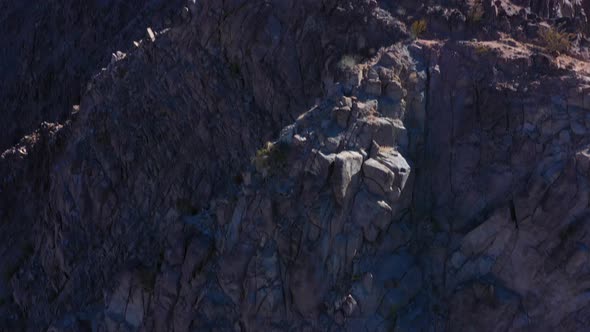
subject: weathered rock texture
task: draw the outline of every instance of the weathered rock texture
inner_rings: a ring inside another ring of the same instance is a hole
[[[202,1],[170,9],[177,14],[167,29],[146,29],[143,39],[126,52],[115,52],[108,66],[80,85],[83,92],[79,105],[58,123],[45,122],[2,154],[0,161],[0,330],[63,331],[300,331],[585,331],[590,325],[589,271],[590,72],[583,30],[586,24],[585,3],[573,1],[438,1],[436,5],[410,1]],[[560,23],[573,31],[570,55],[550,54],[539,40],[539,31]],[[427,31],[412,30],[411,24],[424,17]]]

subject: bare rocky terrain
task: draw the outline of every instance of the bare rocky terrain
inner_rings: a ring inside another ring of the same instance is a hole
[[[283,0],[97,1],[48,1],[31,4],[1,1],[0,95],[0,244],[0,331],[590,331],[590,61],[588,32],[590,1],[568,0],[397,1],[377,0]]]

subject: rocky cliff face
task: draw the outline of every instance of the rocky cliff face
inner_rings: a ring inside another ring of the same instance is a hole
[[[60,89],[81,88],[80,103],[51,92],[55,105],[77,105],[57,122],[45,122],[2,154],[0,193],[0,327],[5,330],[96,331],[315,330],[384,331],[583,331],[590,326],[588,213],[590,66],[587,60],[585,3],[573,1],[439,1],[435,3],[362,0],[338,1],[191,1],[181,5],[165,4],[172,11],[167,28],[150,25],[148,17],[131,15],[134,27],[151,26],[131,48],[114,53],[109,64],[83,83],[66,73]],[[551,48],[543,31],[570,31],[567,54]],[[46,119],[37,106],[19,109],[32,121]],[[95,50],[120,45],[108,38],[105,44],[92,44]],[[101,4],[112,9],[124,3]],[[34,73],[48,80],[44,69]]]

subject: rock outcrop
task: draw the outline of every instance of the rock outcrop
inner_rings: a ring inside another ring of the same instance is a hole
[[[565,22],[567,29],[586,25],[585,2],[567,1],[438,1],[438,6],[409,1],[190,1],[178,7],[169,28],[148,28],[130,50],[114,53],[110,64],[84,83],[80,104],[59,122],[46,122],[3,153],[0,162],[0,330],[63,331],[257,331],[262,330],[345,331],[584,331],[590,325],[588,212],[590,112],[590,67],[582,29],[573,35],[570,54],[551,53],[539,41],[539,31]],[[412,24],[423,17],[428,30],[419,32]]]

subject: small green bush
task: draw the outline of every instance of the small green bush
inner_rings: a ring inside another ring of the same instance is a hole
[[[541,41],[548,51],[555,53],[563,53],[569,51],[572,47],[572,43],[571,39],[576,35],[564,32],[559,30],[555,28],[550,28],[540,31],[540,37]]]
[[[351,70],[360,62],[358,57],[357,56],[349,55],[344,55],[338,63],[337,66],[338,69],[343,71],[350,70]]]
[[[488,53],[492,50],[489,46],[485,45],[479,44],[475,46],[475,53],[478,55],[484,55]]]
[[[258,172],[262,173],[263,175],[267,175],[269,173],[276,173],[283,169],[287,166],[288,145],[284,143],[275,144],[271,142],[267,142],[263,148],[259,149],[256,153],[255,157],[253,158],[253,162]]]
[[[469,22],[475,23],[479,23],[482,19],[485,13],[485,11],[482,0],[474,0],[470,7],[467,18]]]
[[[427,22],[425,19],[421,19],[412,23],[412,24],[410,28],[410,32],[413,38],[416,39],[422,36],[427,30]]]

